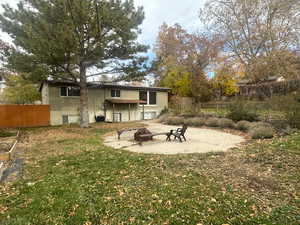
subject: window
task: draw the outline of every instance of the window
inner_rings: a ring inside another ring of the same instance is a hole
[[[156,92],[149,92],[149,105],[156,105]]]
[[[68,92],[68,96],[80,96],[80,88],[76,87],[69,87],[67,88]]]
[[[144,101],[147,103],[141,103],[143,106],[143,104],[147,104],[148,100],[147,102],[148,96],[147,98],[147,92],[145,91],[140,91],[139,94],[139,100]]]
[[[120,90],[111,90],[111,97],[121,97]]]
[[[60,95],[63,97],[71,97],[80,96],[80,88],[78,87],[61,87],[60,90]]]
[[[64,115],[63,114],[62,119],[64,126],[65,124],[69,124],[69,119],[68,115]]]
[[[67,93],[67,87],[61,87],[61,94],[59,95],[64,96],[68,96]]]
[[[140,91],[139,94],[139,99],[146,102],[146,105],[156,105],[157,103],[157,93],[155,92]]]

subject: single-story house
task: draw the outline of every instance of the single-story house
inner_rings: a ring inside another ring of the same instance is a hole
[[[102,116],[107,122],[118,122],[137,121],[147,119],[154,119],[166,108],[168,108],[168,97],[170,88],[153,87],[135,86],[114,84],[96,83],[88,83],[88,98],[89,122],[92,123],[96,121],[96,117]],[[50,105],[50,121],[51,125],[58,125],[79,122],[80,114],[80,89],[75,83],[55,81],[47,81],[42,83],[40,89],[42,96],[42,104]]]

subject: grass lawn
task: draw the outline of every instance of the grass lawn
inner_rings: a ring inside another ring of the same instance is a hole
[[[74,127],[41,128],[24,130],[20,146],[23,151],[21,156],[25,158],[25,166],[23,178],[13,183],[2,185],[0,191],[0,224],[20,225],[29,224],[39,225],[48,224],[92,225],[97,224],[159,224],[218,225],[227,224],[234,225],[241,224],[258,225],[266,224],[291,225],[300,223],[300,133],[283,139],[278,138],[272,141],[253,142],[241,149],[236,149],[226,153],[167,156],[138,154],[114,149],[102,145],[102,136],[114,130],[119,126],[135,126],[135,124],[113,125],[95,125],[94,127],[84,130]]]

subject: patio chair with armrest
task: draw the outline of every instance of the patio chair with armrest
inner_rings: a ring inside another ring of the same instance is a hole
[[[173,130],[169,131],[171,132],[171,134],[169,138],[171,138],[171,136],[174,136],[174,140],[178,139],[181,143],[183,138],[184,141],[186,141],[185,133],[187,129],[188,128],[186,124],[185,124],[181,127],[183,128],[178,128],[177,130]]]

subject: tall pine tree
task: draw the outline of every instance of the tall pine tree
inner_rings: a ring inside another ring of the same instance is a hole
[[[134,6],[133,0],[39,0],[22,0],[18,5],[17,10],[13,9],[7,5],[3,5],[4,11],[0,18],[0,28],[11,36],[16,47],[17,47],[10,55],[8,65],[13,69],[19,72],[29,72],[33,78],[40,80],[47,78],[75,82],[80,86],[80,99],[81,127],[87,127],[89,122],[88,111],[88,98],[87,81],[89,77],[109,73],[117,73],[122,77],[119,79],[136,78],[143,75],[144,64],[145,58],[137,56],[137,53],[146,51],[147,47],[138,43],[136,40],[140,31],[138,27],[142,22],[144,18],[143,8]],[[91,68],[98,69],[97,74],[90,74],[86,72]]]

